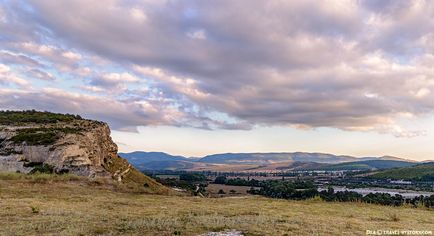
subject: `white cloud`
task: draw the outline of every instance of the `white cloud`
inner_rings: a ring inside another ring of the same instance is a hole
[[[171,92],[176,92],[187,96],[194,99],[202,99],[210,95],[200,90],[197,85],[197,81],[196,81],[191,78],[184,78],[173,75],[171,75],[159,68],[143,67],[135,65],[133,69],[144,76],[154,79],[170,87]]]
[[[191,31],[187,33],[187,36],[193,39],[197,39],[202,40],[206,39],[206,34],[205,30],[193,30],[195,31]]]
[[[69,59],[74,60],[80,60],[82,58],[80,54],[69,51],[65,52],[63,52],[62,55],[63,56]]]
[[[130,74],[130,73],[125,72],[123,73],[112,73],[104,74],[101,76],[103,80],[108,81],[106,82],[111,82],[115,83],[120,82],[128,83],[137,82],[138,80],[138,78]]]
[[[146,21],[147,18],[144,12],[141,10],[137,8],[131,8],[130,11],[131,16],[137,21],[139,22],[143,22]]]
[[[0,64],[0,84],[5,84],[9,85],[11,84],[15,84],[22,87],[29,86],[30,84],[29,82],[24,79],[21,78],[11,71],[11,68],[6,65],[2,64]]]
[[[418,90],[415,94],[416,97],[421,98],[422,98],[430,94],[432,92],[428,89],[426,88],[422,88]]]
[[[6,65],[2,64],[0,64],[0,74],[2,74],[6,73],[10,71],[10,67]]]

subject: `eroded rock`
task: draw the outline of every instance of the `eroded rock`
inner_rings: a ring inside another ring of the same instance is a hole
[[[51,124],[34,124],[30,123],[14,125],[0,126],[0,171],[18,172],[27,173],[32,170],[35,163],[45,164],[53,167],[55,172],[67,172],[83,176],[105,176],[110,175],[104,166],[112,159],[117,158],[117,146],[112,140],[110,136],[110,130],[107,124],[102,122],[86,120],[75,120],[68,122],[58,122]]]

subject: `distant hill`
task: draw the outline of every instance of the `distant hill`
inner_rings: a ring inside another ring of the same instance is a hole
[[[189,158],[181,156],[176,156],[161,152],[134,152],[130,153],[119,153],[120,156],[126,159],[136,167],[141,170],[194,170],[199,171],[203,170],[218,171],[257,171],[280,170],[311,170],[315,169],[338,170],[348,169],[353,170],[381,169],[411,166],[414,162],[407,160],[391,156],[377,157],[365,157],[359,158],[343,155],[337,155],[321,153],[307,153],[303,152],[285,153],[230,153],[209,155],[201,158]]]
[[[276,170],[280,170],[284,171],[289,170],[320,170],[330,165],[330,164],[323,163],[309,162],[293,162],[286,166],[282,166],[276,167]]]
[[[162,152],[146,152],[136,151],[138,152],[126,153],[118,153],[118,155],[125,159],[135,167],[140,170],[173,170],[188,169],[193,168],[194,164],[188,158],[180,156],[175,156]]]
[[[294,153],[230,153],[210,155],[203,157],[197,161],[207,163],[230,164],[259,164],[257,165],[269,164],[279,162],[295,161],[304,162],[331,163],[336,163],[352,161],[356,160],[354,157],[346,156],[338,156],[330,154],[316,153],[309,153],[298,152]]]
[[[118,155],[126,159],[131,163],[134,165],[137,164],[141,164],[158,161],[183,161],[188,160],[188,158],[181,156],[175,156],[162,152],[148,152],[136,151],[138,152],[124,153],[118,153]]]
[[[394,179],[398,180],[402,179],[407,180],[417,180],[430,181],[434,181],[434,162],[428,162],[430,163],[426,163],[415,165],[415,166],[399,168],[381,171],[374,174],[370,176],[371,178],[386,179]]]
[[[171,161],[154,161],[141,164],[136,167],[137,168],[141,170],[188,170],[193,169],[196,165],[196,163],[188,161],[182,161],[175,160]]]
[[[318,167],[304,168],[307,170],[323,170],[330,171],[351,170],[368,170],[387,169],[403,167],[407,167],[416,165],[418,163],[404,161],[384,160],[369,160],[367,161],[347,162],[343,163],[327,165],[325,165]]]
[[[324,153],[315,153],[297,152],[292,153],[230,153],[209,155],[202,158],[197,161],[200,162],[208,163],[229,164],[256,164],[260,165],[273,163],[280,162],[286,162],[290,161],[299,162],[307,162],[324,163],[331,164],[347,162],[351,162],[371,160],[385,160],[408,161],[404,159],[389,156],[379,157],[365,157],[359,158],[351,156],[343,155],[336,155]]]

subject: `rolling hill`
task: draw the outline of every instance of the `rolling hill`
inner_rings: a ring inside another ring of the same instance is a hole
[[[181,156],[175,156],[162,152],[146,152],[136,151],[138,152],[124,153],[119,153],[120,156],[128,160],[130,163],[135,164],[146,163],[156,161],[172,161],[176,160],[179,161],[188,160],[188,158]]]
[[[312,153],[297,152],[293,153],[229,153],[209,155],[199,159],[199,162],[209,163],[228,164],[255,164],[260,165],[281,162],[293,161],[306,162],[329,163],[336,163],[352,161],[356,160],[356,157],[346,156],[339,156],[330,154],[318,153]]]
[[[405,167],[413,166],[417,164],[417,163],[405,161],[383,160],[368,160],[366,161],[348,162],[336,164],[326,165],[320,166],[318,167],[304,168],[304,170],[323,170],[330,171],[351,170],[368,170],[387,169]]]
[[[428,163],[418,164],[418,165],[407,167],[393,169],[381,171],[374,174],[370,176],[371,178],[386,179],[394,179],[401,180],[399,179],[410,180],[411,180],[434,181],[434,162],[430,162]]]
[[[395,157],[388,156],[378,157],[366,157],[358,158],[350,156],[319,153],[293,152],[295,153],[229,153],[209,155],[201,158],[189,158],[181,156],[175,156],[161,152],[135,152],[131,153],[119,153],[119,155],[127,160],[140,170],[179,170],[202,171],[274,171],[297,170],[356,170],[383,169],[410,166],[416,164],[415,162]]]

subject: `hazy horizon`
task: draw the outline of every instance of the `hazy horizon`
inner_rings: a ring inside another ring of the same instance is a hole
[[[434,160],[418,160],[410,159],[403,157],[393,156],[389,155],[373,156],[374,155],[368,156],[359,156],[343,154],[339,154],[323,152],[319,152],[297,151],[278,151],[262,152],[258,151],[258,152],[253,151],[249,152],[227,152],[215,153],[211,153],[200,155],[191,156],[187,155],[172,153],[162,151],[154,150],[130,150],[132,151],[127,151],[125,152],[119,151],[119,153],[132,153],[136,152],[151,153],[164,153],[173,156],[181,156],[187,158],[202,158],[208,156],[224,154],[248,154],[252,153],[256,154],[270,154],[291,153],[310,153],[329,154],[339,156],[349,156],[357,158],[374,157],[393,157],[410,160],[411,161],[434,161]]]
[[[83,0],[66,1],[42,0],[18,1],[0,0],[0,109],[33,109],[79,114],[85,117],[108,122],[113,131],[113,139],[118,143],[120,151],[161,151],[178,155],[194,156],[230,152],[317,152],[356,156],[382,156],[387,155],[421,161],[434,159],[434,2],[421,0],[407,1],[245,1],[232,1],[226,0],[211,2],[194,0],[130,1],[108,0],[91,2]]]
[[[131,152],[135,151],[156,152],[164,152],[174,156],[178,155],[188,157],[200,157],[208,155],[224,153],[247,153],[294,152],[327,153],[337,155],[347,155],[357,157],[371,157],[392,156],[417,161],[434,160],[428,152],[426,156],[414,156],[411,152],[406,152],[406,144],[409,145],[408,140],[404,139],[399,143],[387,152],[384,152],[385,148],[376,143],[386,142],[395,137],[388,137],[386,140],[382,134],[352,134],[355,136],[374,136],[366,146],[362,147],[352,140],[348,140],[348,137],[337,138],[335,132],[329,131],[322,131],[328,135],[314,135],[310,144],[296,138],[299,135],[304,135],[307,139],[312,135],[303,131],[298,131],[288,132],[284,129],[280,128],[270,129],[263,128],[257,132],[245,131],[228,131],[216,134],[214,131],[200,130],[184,129],[173,127],[140,127],[138,133],[128,133],[117,131],[112,131],[112,136],[114,140],[118,145],[120,152]],[[271,136],[279,139],[292,138],[294,142],[277,142],[267,139]],[[249,132],[250,139],[242,141],[245,137],[244,132]],[[274,135],[264,135],[264,132],[272,132]],[[432,140],[426,139],[426,146]],[[308,132],[316,133],[315,129]],[[409,153],[406,155],[399,155],[403,153]],[[339,132],[345,134],[345,132],[341,131]],[[330,147],[334,145],[334,149]]]

